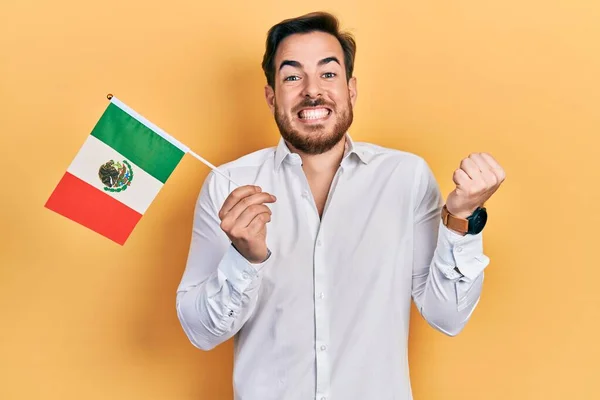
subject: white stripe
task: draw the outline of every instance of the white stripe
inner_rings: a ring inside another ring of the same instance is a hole
[[[162,187],[163,183],[147,173],[141,168],[129,160],[126,161],[131,165],[133,172],[133,178],[129,187],[125,190],[121,192],[111,192],[103,190],[105,186],[102,182],[99,176],[99,169],[105,163],[111,160],[122,163],[125,157],[106,144],[90,134],[67,170],[67,171],[72,174],[98,189],[104,193],[113,197],[143,215]]]
[[[159,127],[154,124],[145,118],[125,104],[113,96],[110,101],[132,117],[177,147],[185,153],[189,152],[189,148],[167,133]]]

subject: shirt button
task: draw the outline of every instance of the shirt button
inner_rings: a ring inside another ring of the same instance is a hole
[[[461,251],[462,253],[463,248],[459,246],[459,247],[456,248],[456,251],[460,253]]]
[[[307,190],[304,190],[302,194],[302,195],[304,198],[308,198],[309,196],[309,194]]]
[[[243,279],[247,280],[248,278],[249,280],[249,275],[247,273],[243,273]]]
[[[319,299],[324,299],[325,297],[324,293],[320,293],[319,297],[321,298]]]
[[[317,245],[318,247],[322,246],[322,242],[319,238],[319,240],[317,240]]]
[[[320,349],[323,351],[325,351],[327,348],[327,346],[323,345],[322,345]]]
[[[322,399],[320,400],[326,400],[328,399],[324,396],[320,398]]]

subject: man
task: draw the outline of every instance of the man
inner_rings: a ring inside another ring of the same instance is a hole
[[[186,269],[177,293],[177,311],[182,327],[192,343],[206,351],[235,336],[234,390],[236,399],[251,400],[317,399],[322,400],[411,399],[407,351],[411,297],[428,324],[450,336],[460,333],[480,298],[484,269],[490,261],[482,252],[481,230],[487,218],[483,205],[504,180],[504,171],[489,154],[472,154],[463,160],[453,176],[456,188],[444,202],[427,162],[415,155],[366,143],[354,143],[348,133],[357,96],[356,78],[352,74],[356,46],[353,37],[338,30],[338,21],[329,14],[315,13],[279,23],[269,30],[263,64],[267,81],[265,96],[282,136],[278,146],[249,154],[219,168],[241,186],[236,188],[226,179],[212,172],[206,179],[197,202],[191,246]]]

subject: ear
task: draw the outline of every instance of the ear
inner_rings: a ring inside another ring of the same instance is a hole
[[[275,94],[274,90],[270,85],[266,85],[265,88],[265,98],[270,109],[273,114],[274,114],[275,110]]]
[[[348,86],[349,94],[352,106],[353,108],[355,105],[358,93],[357,92],[357,81],[356,77],[352,77],[348,82]]]

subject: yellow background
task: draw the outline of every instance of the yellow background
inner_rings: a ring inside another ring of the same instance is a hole
[[[145,399],[231,399],[232,342],[207,353],[194,349],[182,332],[175,315],[175,291],[186,261],[194,202],[209,168],[186,156],[123,248],[42,206],[107,105],[106,94],[110,92],[217,165],[262,147],[275,145],[279,136],[263,97],[264,78],[260,66],[267,28],[282,19],[323,8],[324,2],[306,1],[291,6],[279,1],[225,2],[133,0],[79,1],[3,0],[0,9],[0,138],[2,178],[0,204],[0,399]],[[452,189],[451,175],[461,159],[473,151],[489,151],[506,167],[508,179],[489,204],[491,218],[485,232],[486,253],[491,257],[481,302],[464,332],[456,338],[444,337],[413,314],[410,347],[411,376],[416,400],[598,399],[600,305],[598,243],[600,92],[600,4],[596,1],[440,1],[333,1],[325,3],[358,38],[356,69],[359,92],[352,137],[421,154],[430,162],[445,195]]]

